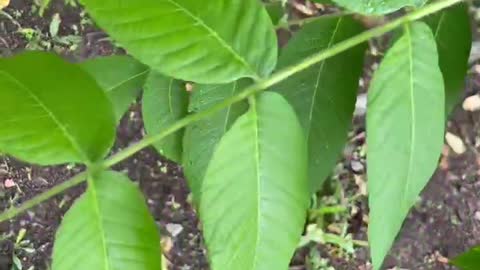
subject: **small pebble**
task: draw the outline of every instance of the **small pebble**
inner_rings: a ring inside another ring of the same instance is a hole
[[[4,182],[5,189],[6,188],[10,188],[15,187],[15,182],[11,179],[6,179]]]
[[[183,230],[183,226],[179,224],[172,223],[168,223],[167,225],[166,223],[166,229],[171,235],[174,238],[180,234]]]
[[[356,173],[360,174],[364,172],[364,166],[361,162],[356,160],[352,160],[350,164],[351,168],[354,173]]]
[[[463,108],[465,111],[469,111],[471,112],[480,110],[480,95],[475,95],[468,97],[464,100],[463,104]]]
[[[449,145],[456,154],[460,155],[466,152],[466,147],[462,139],[455,135],[449,132],[447,132],[445,136],[446,141],[448,145]]]
[[[480,221],[480,211],[476,211],[474,215],[475,220]]]

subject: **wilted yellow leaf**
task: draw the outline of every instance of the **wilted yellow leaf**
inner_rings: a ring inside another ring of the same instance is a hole
[[[11,0],[0,0],[0,10],[8,6],[10,1]]]

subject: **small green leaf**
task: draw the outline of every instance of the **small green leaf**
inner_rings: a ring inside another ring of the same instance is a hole
[[[450,113],[458,102],[464,89],[465,82],[465,78],[468,68],[468,63],[472,42],[472,33],[467,3],[461,3],[443,10],[425,19],[426,23],[430,26],[434,34],[437,43],[440,67],[444,77],[446,101],[446,115]]]
[[[455,258],[451,261],[452,264],[458,267],[462,270],[478,270],[480,266],[480,247],[475,247],[469,251],[463,254],[462,254]]]
[[[438,65],[438,54],[433,34],[427,25],[421,22],[405,26],[403,35],[389,50],[374,76],[368,96],[367,131],[367,146],[369,204],[370,210],[369,239],[374,269],[379,269],[401,226],[410,209],[416,202],[421,191],[425,186],[436,168],[443,144],[445,116],[444,109],[444,88],[442,74]]]
[[[425,4],[428,0],[331,0],[340,6],[354,12],[368,15],[377,14],[385,14],[393,12],[400,9],[404,7],[419,7]]]
[[[133,101],[138,97],[144,84],[149,71],[148,67],[145,66],[129,56],[107,56],[109,57],[104,57],[87,60],[80,64],[97,82],[107,93],[114,106],[117,123],[128,109]]]
[[[59,57],[49,53],[33,52],[19,54],[13,58],[0,58],[0,99],[2,103],[0,110],[0,151],[14,156],[28,162],[49,165],[72,162],[95,162],[103,158],[108,152],[113,143],[115,132],[115,124],[112,106],[105,93],[90,76],[77,65],[67,63]]]
[[[238,117],[246,112],[248,108],[247,102],[244,101],[231,105],[223,110],[207,117],[190,125],[186,128],[183,145],[184,150],[183,157],[184,172],[195,200],[198,204],[203,178],[217,144]],[[240,92],[251,83],[251,79],[243,79],[232,83],[220,85],[195,85],[194,89],[191,96],[189,107],[189,112],[194,113],[199,112],[209,108]]]
[[[255,78],[268,76],[275,67],[277,56],[277,43],[274,28],[264,7],[258,0],[212,0],[206,1],[186,0],[80,0],[99,25],[128,50],[130,54],[159,72],[175,78],[202,83],[227,83],[243,77],[250,77]]]
[[[187,115],[188,103],[188,94],[183,83],[172,78],[168,78],[156,72],[152,71],[149,75],[145,85],[142,106],[142,111],[146,132],[151,135],[160,133],[177,121]],[[154,144],[159,153],[171,160],[177,162],[181,161],[182,152],[183,130],[171,135],[164,139]]]
[[[279,94],[268,92],[252,100],[250,110],[238,119],[221,140],[208,167],[203,184],[200,205],[200,215],[203,225],[205,240],[210,256],[212,270],[236,270],[287,269],[291,258],[299,242],[304,225],[309,198],[307,175],[307,159],[306,146],[302,129],[291,106]]]
[[[286,80],[273,87],[274,91],[281,93],[290,103],[296,111],[305,133],[309,149],[309,175],[312,192],[318,190],[334,166],[344,146],[351,123],[358,89],[358,84],[363,68],[363,62],[366,46],[363,44],[313,66],[292,76]],[[279,61],[279,68],[287,67],[300,61],[316,52],[330,48],[337,43],[357,34],[363,30],[362,25],[347,16],[338,18],[322,18],[304,25],[300,31],[294,36],[282,51]]]
[[[161,269],[161,256],[160,239],[155,222],[150,214],[144,198],[138,187],[125,176],[119,173],[108,171],[110,172],[102,172],[91,181],[85,195],[78,199],[65,216],[57,233],[54,246],[52,269],[57,270],[111,270],[115,269],[130,270],[154,270]]]

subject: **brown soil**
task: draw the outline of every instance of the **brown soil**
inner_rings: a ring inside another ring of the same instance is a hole
[[[480,136],[480,113],[466,113],[458,107],[448,126],[450,131],[464,140],[468,147],[466,154],[456,155],[446,146],[440,167],[423,193],[418,204],[411,212],[385,264],[384,269],[396,267],[411,269],[455,269],[446,263],[445,258],[450,258],[480,243]],[[171,269],[208,269],[197,218],[189,202],[188,189],[179,166],[166,161],[152,149],[146,149],[114,168],[127,173],[133,181],[138,181],[147,198],[148,203],[163,235],[162,241]],[[20,258],[24,269],[34,266],[38,269],[48,269],[54,236],[63,215],[72,203],[85,189],[82,185],[46,202],[9,222],[0,225],[0,270],[11,270],[13,253]],[[31,12],[32,0],[12,0],[10,6],[4,10],[25,28],[37,28],[53,46],[56,51],[74,59],[78,59],[115,53],[119,51],[110,45],[104,34],[88,24],[82,26],[79,8],[66,7],[59,1],[52,1],[53,5],[42,18]],[[29,165],[4,156],[0,161],[0,212],[13,205],[17,205],[79,172],[82,168],[68,165],[44,168]],[[311,268],[311,250],[318,251],[319,256],[329,259],[331,265],[340,270],[357,269],[370,269],[368,248],[356,247],[354,254],[346,254],[333,245],[312,245],[298,251],[292,263],[292,269],[320,270],[325,268]],[[362,119],[358,119],[343,158],[334,173],[340,181],[344,197],[350,198],[358,195],[359,187],[355,182],[355,178],[365,181],[364,170],[352,170],[352,160],[364,165],[364,157],[358,154],[364,143],[362,133],[364,128]],[[133,106],[118,128],[116,151],[140,139],[144,133],[139,104]],[[12,21],[0,15],[0,53],[5,56],[22,50],[31,43],[17,32],[18,28]],[[359,196],[355,203],[355,211],[347,216],[348,231],[356,240],[366,240],[366,228],[368,217],[366,196]],[[69,50],[67,46],[54,42],[48,33],[50,21],[54,13],[60,13],[62,20],[59,36],[72,35],[82,35],[82,41],[75,50]],[[469,80],[466,95],[480,92],[480,75],[474,73]],[[24,248],[15,248],[15,240],[21,229],[26,229]],[[12,180],[17,186],[8,189],[3,185],[6,180]],[[166,227],[182,228],[178,234],[173,235]]]

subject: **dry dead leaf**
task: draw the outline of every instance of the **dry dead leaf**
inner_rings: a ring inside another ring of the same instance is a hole
[[[449,132],[447,132],[445,136],[446,141],[447,143],[456,154],[460,155],[466,152],[466,147],[462,139],[455,135]]]
[[[0,0],[0,10],[8,6],[10,2],[10,0]]]
[[[475,95],[468,97],[464,100],[463,104],[463,108],[465,111],[469,111],[471,112],[480,110],[480,95]]]

